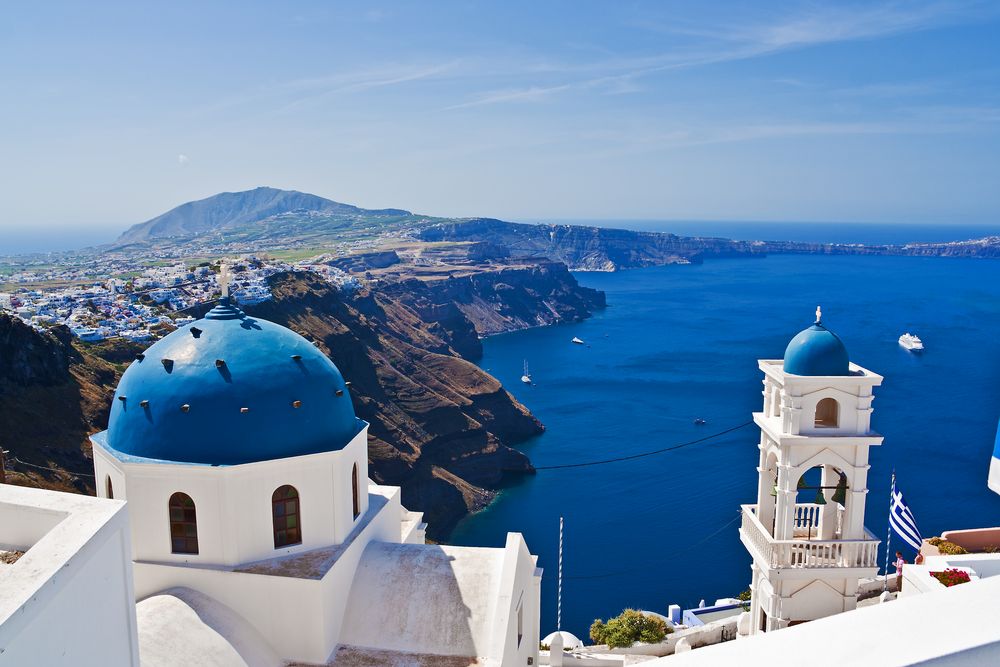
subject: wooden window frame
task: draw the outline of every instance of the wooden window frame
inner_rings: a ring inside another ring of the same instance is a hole
[[[196,506],[193,500],[188,494],[181,492],[174,492],[168,500],[168,513],[170,530],[171,554],[197,555],[199,551]]]
[[[298,545],[302,543],[301,517],[301,498],[295,486],[285,484],[279,487],[272,493],[272,521],[274,548],[276,549]]]

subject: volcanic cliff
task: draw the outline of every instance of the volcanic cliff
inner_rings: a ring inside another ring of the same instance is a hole
[[[280,323],[307,337],[332,358],[349,382],[357,415],[371,424],[369,444],[370,474],[377,482],[402,486],[405,505],[424,512],[430,538],[444,539],[460,518],[489,504],[507,474],[532,471],[528,457],[510,446],[541,432],[544,427],[492,377],[471,362],[483,354],[479,335],[584,318],[605,305],[603,293],[579,286],[563,264],[540,260],[530,264],[498,265],[462,276],[432,280],[409,279],[381,284],[377,289],[342,292],[312,273],[281,273],[270,278],[275,299],[247,308],[248,313]],[[136,350],[121,343],[79,344],[63,326],[41,333],[9,316],[0,314],[0,430],[11,453],[9,482],[92,493],[87,435],[106,427],[108,408],[119,376]]]

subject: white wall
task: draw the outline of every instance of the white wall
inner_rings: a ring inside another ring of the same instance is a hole
[[[234,565],[305,551],[342,542],[359,521],[354,518],[351,479],[353,465],[358,464],[361,517],[367,509],[367,424],[343,450],[233,466],[214,466],[151,462],[121,461],[105,448],[99,440],[94,440],[95,473],[99,492],[104,495],[108,476],[112,479],[115,496],[127,500],[133,520],[132,547],[136,561]],[[274,491],[287,483],[298,490],[302,544],[274,548],[271,498]],[[195,502],[198,530],[198,554],[172,554],[168,508],[169,498],[176,492],[186,493]]]
[[[65,517],[48,531],[13,565],[0,566],[0,667],[46,667],[64,665],[78,667],[138,666],[138,648],[126,509],[123,503],[55,492],[0,485],[0,543],[13,525],[9,520],[11,507],[21,507],[24,517],[34,518],[61,513]]]
[[[530,657],[535,664],[538,663],[540,635],[540,590],[541,570],[536,567],[536,558],[529,552],[522,535],[518,533],[508,533],[504,554],[503,572],[498,593],[488,656],[504,666],[527,665]],[[518,643],[518,608],[522,615],[523,635]]]
[[[14,551],[25,551],[36,543],[68,516],[68,512],[37,507],[0,502],[0,549]]]
[[[370,513],[362,515],[357,531],[342,545],[314,551],[299,558],[282,558],[255,564],[253,573],[166,563],[140,562],[135,563],[136,596],[139,600],[176,587],[186,587],[213,598],[246,620],[285,659],[325,664],[339,641],[341,624],[358,561],[367,544],[374,540],[396,542],[400,541],[401,509],[398,488],[373,486],[367,488],[377,501],[370,500]]]

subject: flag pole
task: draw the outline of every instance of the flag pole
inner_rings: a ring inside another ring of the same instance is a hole
[[[560,517],[559,526],[559,541],[558,564],[557,608],[557,632],[561,630],[561,608],[562,586],[562,571],[563,549],[563,517]]]
[[[887,527],[887,538],[885,548],[885,560],[883,586],[883,593],[888,589],[888,569],[890,548],[892,528],[891,519],[893,496],[895,489],[895,471],[893,470],[891,478],[889,512],[889,519]]]

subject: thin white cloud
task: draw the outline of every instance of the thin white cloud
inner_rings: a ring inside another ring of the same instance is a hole
[[[662,131],[607,131],[586,137],[591,144],[602,144],[606,146],[589,157],[603,157],[651,153],[692,147],[807,137],[863,136],[868,135],[924,135],[961,133],[969,130],[973,123],[1000,123],[1000,109],[985,107],[948,107],[934,110],[930,113],[923,109],[900,119],[851,122],[847,121],[781,121],[757,123],[736,123],[713,125],[690,124]]]
[[[340,95],[399,85],[437,77],[453,70],[459,61],[450,61],[445,63],[426,66],[393,68],[335,76],[322,79],[305,80],[288,84],[288,88],[299,91],[291,95],[295,98],[278,108],[279,113],[293,109],[308,103]]]
[[[185,165],[189,162],[189,157],[185,154],[178,154],[177,159],[179,165],[183,167]]]
[[[556,93],[572,88],[575,84],[564,84],[550,87],[540,87],[536,86],[523,89],[506,90],[489,92],[478,98],[468,102],[453,105],[443,108],[449,110],[481,106],[514,101],[529,101],[538,100]]]
[[[655,31],[693,37],[696,44],[649,56],[608,58],[588,63],[567,65],[546,61],[526,66],[523,71],[539,76],[578,74],[586,78],[556,84],[528,86],[518,90],[488,92],[470,101],[451,105],[446,109],[457,109],[511,101],[536,100],[556,93],[608,84],[608,92],[633,92],[640,89],[637,80],[664,71],[687,69],[769,56],[784,52],[828,44],[873,39],[965,22],[1000,13],[999,5],[955,0],[919,3],[882,2],[851,6],[822,7],[810,6],[795,13],[757,22],[724,23],[698,26],[643,22],[639,27]],[[612,84],[619,81],[617,89]]]
[[[326,76],[302,78],[264,86],[198,109],[199,114],[214,113],[248,105],[277,105],[277,113],[296,108],[309,102],[337,96],[341,94],[349,94],[442,77],[447,74],[455,72],[461,63],[457,58],[443,62],[416,64],[389,64],[379,67],[344,71]]]

